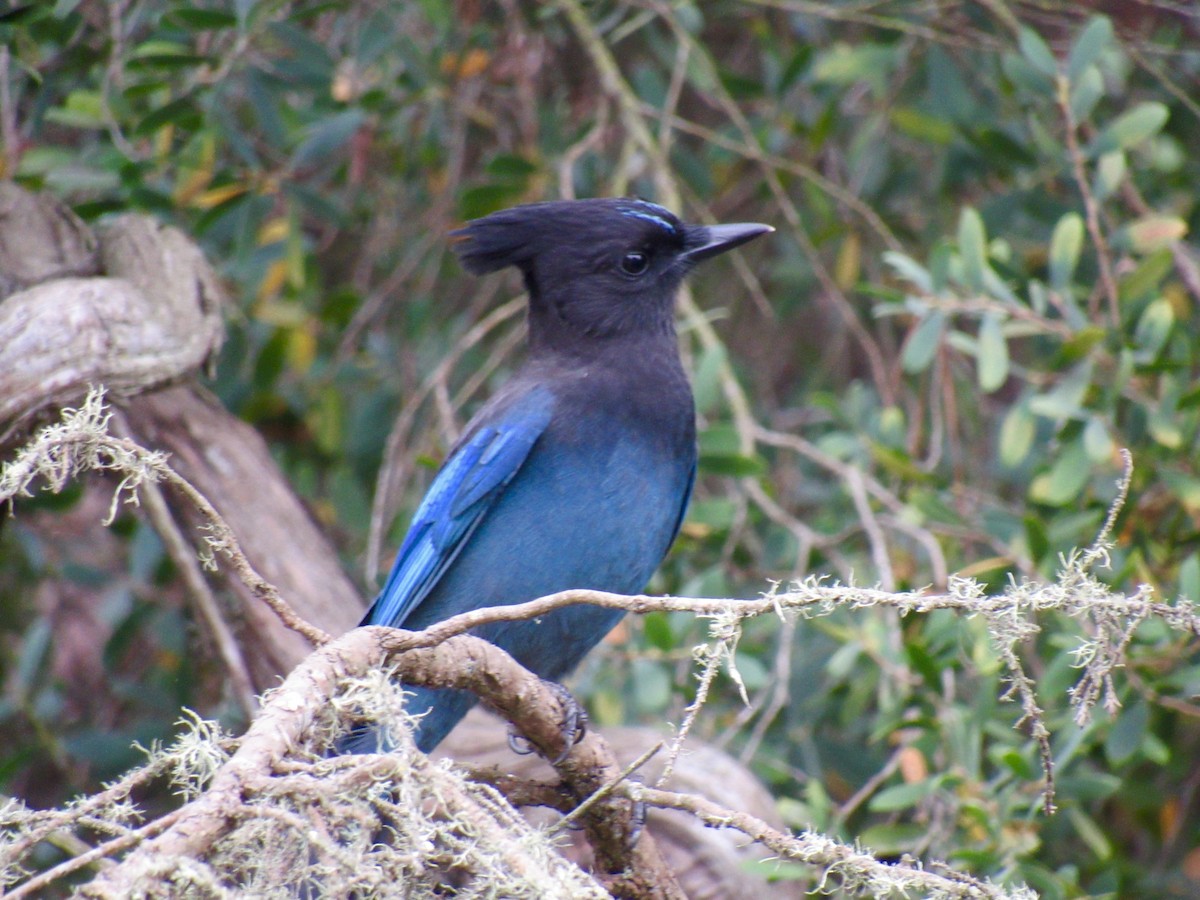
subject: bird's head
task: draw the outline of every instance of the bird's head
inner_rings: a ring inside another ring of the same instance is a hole
[[[537,203],[504,210],[473,221],[453,233],[454,248],[465,268],[478,275],[514,266],[522,271],[530,299],[531,340],[557,335],[598,338],[672,330],[674,297],[683,277],[698,263],[774,229],[764,224],[706,225],[683,224],[672,212],[656,204],[639,199],[592,199]]]

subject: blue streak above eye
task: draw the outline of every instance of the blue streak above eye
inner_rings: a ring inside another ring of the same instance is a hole
[[[670,220],[671,213],[664,208],[646,201],[638,201],[638,207],[625,207],[620,210],[622,215],[639,219],[653,223],[673,235],[677,233],[676,225]]]

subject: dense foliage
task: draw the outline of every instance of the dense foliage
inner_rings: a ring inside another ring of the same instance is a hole
[[[147,210],[198,236],[238,301],[211,386],[230,409],[257,425],[369,593],[431,471],[466,418],[515,362],[521,335],[517,279],[470,280],[453,264],[444,236],[457,222],[513,203],[549,197],[641,194],[711,221],[769,221],[779,233],[702,272],[680,316],[702,419],[700,484],[681,539],[650,589],[693,596],[750,596],[813,572],[893,589],[943,585],[956,572],[1001,588],[1009,579],[1052,578],[1064,553],[1092,542],[1116,493],[1125,447],[1136,467],[1105,579],[1122,591],[1146,582],[1164,597],[1200,599],[1200,474],[1194,457],[1200,414],[1195,310],[1200,297],[1195,184],[1200,183],[1200,14],[1185,4],[1122,4],[1116,19],[1036,4],[736,2],[531,3],[91,2],[15,5],[0,16],[0,120],[4,176],[64,197],[88,220],[119,210]],[[1036,680],[1057,767],[1057,813],[1043,815],[1037,746],[1021,728],[984,621],[944,612],[902,618],[887,609],[848,609],[809,623],[753,622],[738,651],[739,670],[756,702],[748,711],[723,681],[696,727],[748,760],[773,789],[790,824],[859,840],[879,854],[929,856],[1054,896],[1194,896],[1200,879],[1196,693],[1200,683],[1194,640],[1149,620],[1135,633],[1111,711],[1076,724],[1067,702],[1086,628],[1053,613],[1021,651]],[[184,626],[190,620],[154,532],[131,514],[117,521],[121,565],[52,541],[28,517],[82,514],[26,502],[0,532],[2,788],[55,803],[136,761],[130,742],[168,734],[182,704],[221,711],[220,678]],[[589,660],[576,683],[599,723],[677,720],[695,690],[690,649],[703,633],[692,617],[659,615],[629,624]],[[71,641],[35,587],[50,576],[79,585],[102,650]],[[404,489],[375,493],[382,465]],[[373,501],[392,528],[370,532]]]

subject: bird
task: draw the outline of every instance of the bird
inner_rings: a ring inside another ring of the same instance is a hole
[[[477,277],[515,266],[522,275],[527,296],[527,354],[522,364],[470,420],[419,504],[384,585],[361,623],[419,630],[471,609],[526,601],[576,587],[631,595],[643,589],[678,535],[696,476],[697,452],[694,401],[677,343],[673,306],[683,279],[697,264],[773,230],[765,224],[687,225],[662,205],[633,197],[535,202],[502,210],[468,222],[450,234],[452,248],[466,270]],[[622,611],[574,604],[533,620],[487,624],[471,632],[497,645],[542,679],[558,683],[618,623]],[[468,691],[406,686],[405,707],[419,718],[413,737],[419,750],[430,753],[476,702]],[[384,750],[378,730],[360,726],[339,742],[340,754]]]

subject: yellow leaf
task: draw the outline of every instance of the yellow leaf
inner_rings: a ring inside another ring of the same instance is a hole
[[[214,188],[201,192],[193,198],[192,206],[199,209],[210,209],[234,197],[246,193],[249,189],[245,186],[237,183]]]
[[[290,230],[289,218],[281,216],[267,221],[260,227],[257,238],[258,245],[263,246],[280,242],[286,239]]]
[[[317,347],[317,340],[310,326],[290,330],[287,334],[286,353],[289,363],[293,369],[302,374],[310,369],[316,357]]]
[[[482,73],[490,63],[490,54],[481,48],[473,48],[461,56],[455,53],[448,53],[442,58],[440,66],[442,72],[448,75],[452,74],[460,78],[472,78]]]
[[[1129,235],[1131,244],[1136,251],[1146,253],[1181,239],[1186,235],[1188,228],[1186,222],[1177,217],[1152,215],[1138,220],[1129,226]]]
[[[259,286],[257,296],[261,302],[279,294],[287,279],[287,265],[285,260],[279,259],[274,261],[269,265]]]
[[[215,165],[215,142],[211,135],[204,135],[201,140],[197,159],[194,165],[181,165],[173,200],[179,205],[186,205],[210,183],[213,177]]]
[[[844,290],[850,290],[859,280],[861,269],[861,240],[856,232],[849,232],[842,243],[838,253],[835,268],[835,280],[838,286]]]

